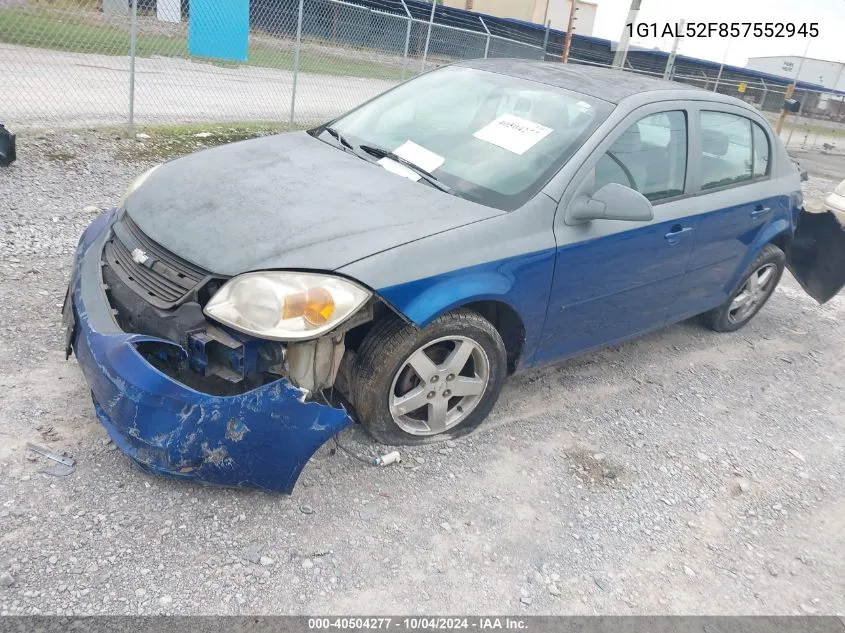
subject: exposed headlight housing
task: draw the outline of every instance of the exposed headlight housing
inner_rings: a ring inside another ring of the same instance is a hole
[[[124,207],[125,203],[131,194],[135,192],[149,177],[153,172],[162,165],[155,165],[155,166],[146,171],[136,178],[128,187],[120,201],[119,208]]]
[[[350,317],[365,304],[372,294],[368,290],[346,279],[320,274],[278,271],[245,273],[231,279],[220,288],[205,306],[204,313],[211,318],[241,332],[269,340],[286,341],[313,339],[331,330]]]

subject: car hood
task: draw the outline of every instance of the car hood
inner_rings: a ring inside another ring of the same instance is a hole
[[[443,192],[395,174],[315,138],[303,131],[238,142],[195,153],[160,166],[126,201],[126,211],[145,234],[180,257],[216,274],[231,275],[258,269],[297,268],[332,270],[379,252],[438,233],[505,213]]]

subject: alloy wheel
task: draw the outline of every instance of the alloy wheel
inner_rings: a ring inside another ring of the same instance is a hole
[[[728,320],[733,323],[740,323],[750,318],[762,304],[771,292],[776,277],[777,269],[776,264],[768,263],[755,270],[748,278],[738,294],[734,298],[728,310]]]
[[[484,349],[472,339],[461,336],[446,336],[427,343],[412,353],[400,367],[392,382],[389,397],[389,409],[394,422],[404,431],[410,434],[425,436],[434,435],[449,430],[464,421],[478,404],[486,391],[490,375],[490,363]]]

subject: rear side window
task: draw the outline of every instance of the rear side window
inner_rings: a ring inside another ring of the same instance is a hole
[[[653,202],[683,194],[685,185],[687,156],[687,133],[686,116],[683,111],[668,111],[647,116],[636,122],[620,135],[598,162],[595,169],[596,189],[613,181],[636,190]]]
[[[768,174],[771,151],[767,135],[761,127],[745,117],[720,112],[702,111],[701,116],[702,168],[702,190],[742,183]]]

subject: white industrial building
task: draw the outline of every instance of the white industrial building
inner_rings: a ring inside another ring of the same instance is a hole
[[[749,58],[746,68],[790,79],[795,79],[799,81],[817,85],[835,91],[845,91],[845,62],[841,62],[811,58],[804,58],[803,62],[801,56],[769,56]],[[812,108],[818,116],[839,119],[845,114],[845,97],[828,94],[809,94],[804,98],[812,104]],[[807,107],[801,110],[806,111]]]
[[[820,85],[832,90],[845,90],[845,62],[841,62],[811,58],[805,58],[802,66],[801,56],[770,56],[768,57],[753,57],[748,59],[747,68],[791,79],[795,79],[800,67],[800,75],[797,79],[804,82]]]

